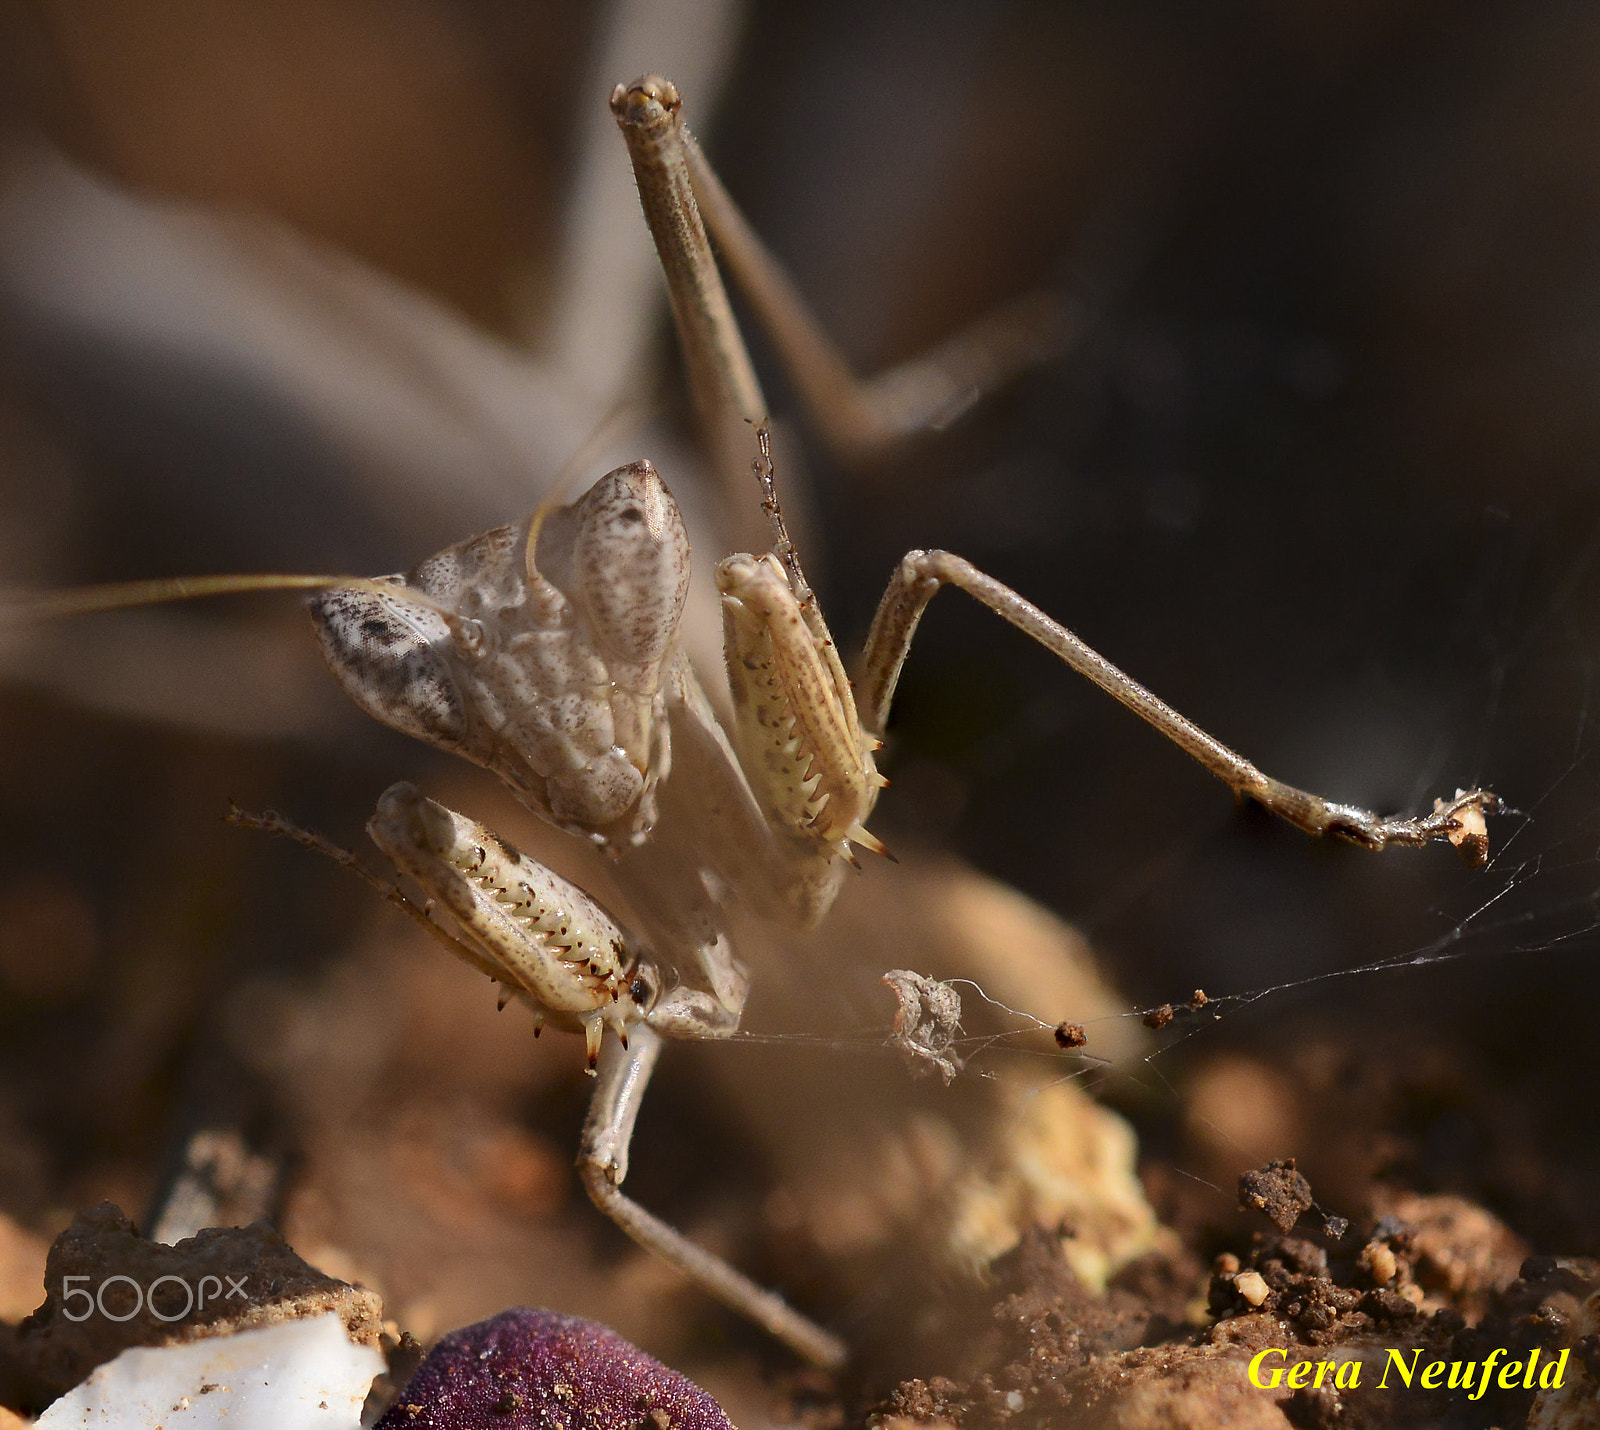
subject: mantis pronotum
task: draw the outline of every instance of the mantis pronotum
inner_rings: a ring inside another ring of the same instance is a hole
[[[762,397],[707,238],[707,225],[830,439],[848,450],[870,449],[937,422],[1049,349],[1060,313],[1050,299],[1025,299],[918,362],[869,384],[855,381],[741,217],[683,125],[674,86],[645,77],[611,96],[667,280],[696,408],[724,484],[758,478],[775,537],[769,554],[731,556],[717,565],[734,719],[725,730],[677,640],[691,552],[677,504],[656,468],[642,459],[608,474],[570,506],[551,506],[444,550],[404,577],[219,578],[93,590],[17,604],[19,615],[53,614],[271,586],[319,588],[310,605],[323,651],[348,694],[383,722],[492,770],[537,814],[614,854],[618,881],[640,919],[636,931],[477,824],[398,784],[384,796],[369,827],[375,841],[454,923],[450,947],[548,1022],[584,1032],[596,1086],[578,1160],[589,1196],[635,1238],[813,1362],[835,1366],[847,1355],[843,1342],[640,1208],[622,1192],[633,1125],[664,1038],[723,1038],[738,1028],[749,981],[725,931],[724,898],[791,927],[814,928],[826,915],[855,848],[882,851],[867,826],[883,783],[874,762],[900,671],[925,606],[943,585],[957,586],[1025,632],[1168,736],[1226,783],[1309,833],[1334,835],[1372,849],[1444,839],[1481,862],[1492,795],[1463,791],[1420,818],[1383,818],[1273,781],[1146,691],[1009,588],[947,551],[910,551],[889,580],[853,687],[781,521]]]

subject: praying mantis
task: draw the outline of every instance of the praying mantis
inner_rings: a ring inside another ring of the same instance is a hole
[[[732,712],[726,723],[679,645],[691,555],[682,515],[663,476],[645,459],[611,471],[570,505],[551,505],[441,551],[403,577],[222,577],[96,589],[15,604],[31,617],[268,587],[308,587],[314,629],[333,673],[355,702],[383,723],[493,771],[536,814],[608,853],[637,926],[632,926],[480,824],[399,783],[382,796],[368,832],[450,926],[410,906],[452,949],[545,1023],[583,1033],[595,1084],[578,1163],[592,1201],[635,1239],[808,1360],[834,1368],[848,1357],[843,1341],[651,1214],[623,1192],[631,1135],[665,1039],[723,1039],[738,1030],[750,981],[725,928],[730,903],[792,929],[816,929],[860,850],[887,853],[868,827],[885,779],[875,766],[899,675],[928,602],[946,584],[967,592],[1150,723],[1231,787],[1311,834],[1329,834],[1373,850],[1445,840],[1481,864],[1495,797],[1483,790],[1462,791],[1419,818],[1387,817],[1326,800],[1268,777],[1135,682],[1015,592],[949,551],[909,551],[891,576],[852,682],[782,521],[764,396],[735,320],[708,231],[824,432],[842,450],[867,453],[938,424],[1052,349],[1060,316],[1050,298],[1025,298],[887,377],[857,381],[743,218],[684,124],[681,99],[671,82],[647,75],[610,96],[665,275],[696,413],[715,467],[728,487],[756,478],[773,532],[769,552],[731,555],[716,566]]]

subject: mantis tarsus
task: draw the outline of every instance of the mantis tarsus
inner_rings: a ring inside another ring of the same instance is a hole
[[[381,849],[453,920],[453,935],[410,907],[462,957],[547,1021],[584,1032],[595,1088],[578,1162],[590,1197],[633,1237],[811,1361],[835,1367],[848,1353],[842,1342],[624,1196],[630,1134],[664,1038],[725,1038],[738,1028],[749,982],[724,929],[727,898],[791,927],[814,928],[827,913],[854,847],[883,852],[866,826],[884,781],[873,764],[900,672],[924,608],[943,585],[957,586],[1038,641],[1174,741],[1231,787],[1312,834],[1331,834],[1372,849],[1444,839],[1482,863],[1492,794],[1463,791],[1420,818],[1387,818],[1325,800],[1267,777],[1145,690],[1009,588],[947,551],[910,551],[889,579],[853,687],[781,521],[762,398],[707,237],[707,224],[828,437],[849,452],[872,449],[939,422],[1052,347],[1065,310],[1049,297],[1024,299],[920,360],[871,383],[857,383],[733,204],[683,125],[673,85],[646,76],[611,95],[665,274],[697,410],[717,467],[730,485],[754,466],[774,532],[770,553],[732,555],[717,566],[734,721],[725,729],[677,641],[691,554],[678,504],[647,460],[616,469],[569,506],[552,506],[442,551],[402,578],[228,577],[97,589],[17,602],[17,614],[39,616],[264,587],[312,586],[311,615],[330,665],[350,696],[381,721],[492,770],[537,814],[607,849],[641,927],[629,930],[587,896],[480,826],[399,784],[385,794],[368,828]]]

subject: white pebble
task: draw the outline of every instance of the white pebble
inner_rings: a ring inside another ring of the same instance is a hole
[[[349,1342],[339,1316],[331,1314],[176,1345],[127,1349],[49,1407],[37,1422],[38,1430],[224,1430],[359,1430],[360,1414],[373,1378],[386,1368],[378,1351]]]

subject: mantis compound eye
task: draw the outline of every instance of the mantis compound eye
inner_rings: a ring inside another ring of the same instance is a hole
[[[649,461],[640,461],[614,471],[600,481],[577,503],[578,532],[573,567],[575,582],[598,639],[608,652],[626,661],[653,665],[663,660],[671,648],[686,597],[690,569],[690,544],[678,505]]]
[[[400,731],[446,749],[454,748],[467,732],[465,702],[450,664],[451,631],[446,621],[430,606],[406,599],[406,587],[395,577],[395,596],[336,588],[318,594],[308,603],[316,633],[330,667],[348,695],[378,720]]]

